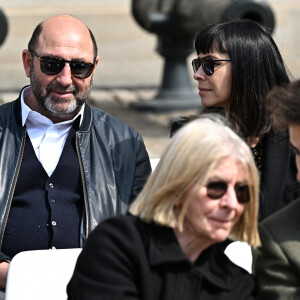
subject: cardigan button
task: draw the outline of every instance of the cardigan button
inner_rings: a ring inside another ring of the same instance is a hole
[[[51,222],[53,226],[56,226],[57,225],[56,221],[53,221]]]
[[[54,184],[53,183],[49,183],[49,186],[52,190],[54,188]]]
[[[57,202],[55,201],[57,200],[51,199],[51,203],[53,203],[53,204]]]

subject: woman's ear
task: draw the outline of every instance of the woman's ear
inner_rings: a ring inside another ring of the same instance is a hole
[[[177,198],[175,202],[174,207],[181,207],[184,201],[186,201],[186,200],[191,194],[192,193],[194,192],[194,189],[193,189],[195,185],[193,183],[193,185],[186,187],[188,188],[183,188],[184,192],[178,192],[177,196],[176,194],[176,198]]]
[[[174,208],[178,208],[177,209],[181,207],[182,206],[183,196],[182,194],[177,194],[176,196],[176,200],[174,204]]]

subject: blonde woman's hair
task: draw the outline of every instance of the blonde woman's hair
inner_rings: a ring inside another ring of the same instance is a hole
[[[246,143],[226,124],[227,120],[217,115],[209,114],[192,121],[181,128],[170,140],[156,168],[149,178],[143,189],[131,206],[129,210],[133,215],[137,215],[146,222],[154,222],[157,224],[183,230],[183,223],[190,202],[199,186],[205,186],[209,178],[211,172],[218,164],[223,159],[227,157],[234,157],[244,167],[246,175],[246,180],[249,187],[250,201],[245,206],[244,211],[240,218],[233,228],[231,233],[231,237],[246,242],[255,247],[259,245],[259,237],[257,229],[257,223],[259,188],[259,179],[257,169],[250,150]],[[185,199],[178,217],[176,217],[174,209],[175,204],[179,197],[188,190],[190,191]]]

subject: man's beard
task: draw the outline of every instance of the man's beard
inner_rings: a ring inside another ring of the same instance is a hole
[[[80,110],[82,106],[89,97],[92,85],[93,77],[90,83],[79,96],[78,88],[73,84],[66,87],[54,82],[50,84],[46,87],[46,91],[47,92],[43,93],[40,82],[36,77],[32,67],[30,76],[31,84],[31,88],[34,95],[38,103],[41,110],[41,113],[47,117],[54,117],[62,120],[67,120],[73,118]],[[70,100],[71,99],[57,98],[51,100],[49,96],[51,91],[72,93],[74,95],[74,99]],[[57,104],[61,103],[68,103],[68,107],[64,108],[57,106]]]

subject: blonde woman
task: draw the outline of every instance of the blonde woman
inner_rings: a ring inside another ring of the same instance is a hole
[[[222,243],[230,235],[236,239],[246,242],[255,247],[259,244],[257,229],[258,196],[259,186],[258,173],[249,148],[219,117],[209,116],[192,121],[177,132],[171,140],[154,172],[150,176],[143,190],[130,208],[130,214],[111,218],[99,225],[91,234],[79,258],[72,278],[68,286],[69,299],[91,300],[96,299],[143,299],[147,300],[202,299],[253,299],[254,280],[248,272],[232,263],[224,253]]]

